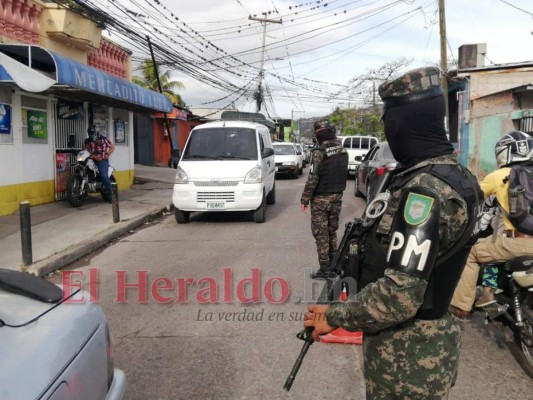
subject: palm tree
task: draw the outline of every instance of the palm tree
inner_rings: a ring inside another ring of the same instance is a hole
[[[156,73],[154,67],[153,61],[150,59],[145,59],[140,65],[138,69],[140,72],[141,76],[133,76],[132,79],[133,83],[137,84],[145,88],[159,92]],[[184,89],[185,87],[181,81],[170,80],[170,70],[165,70],[160,76],[161,89],[163,94],[171,100],[172,104],[181,106],[185,106],[185,103],[181,95],[174,91],[177,89]]]

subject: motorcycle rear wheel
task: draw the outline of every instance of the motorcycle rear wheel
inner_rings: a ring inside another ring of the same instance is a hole
[[[518,346],[521,350],[518,355],[518,362],[529,377],[533,379],[533,293],[529,293],[522,301],[523,315],[523,325],[521,337],[517,337]]]
[[[68,178],[67,185],[67,199],[72,206],[76,208],[82,206],[84,198],[81,187],[82,179],[79,175],[72,175]]]

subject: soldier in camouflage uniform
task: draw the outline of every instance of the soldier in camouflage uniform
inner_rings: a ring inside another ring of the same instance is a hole
[[[330,268],[331,261],[337,248],[337,232],[342,204],[342,197],[346,184],[346,178],[348,171],[348,154],[336,137],[335,128],[326,120],[316,122],[314,126],[318,146],[313,148],[311,165],[308,179],[307,179],[301,199],[301,209],[305,214],[311,202],[311,230],[316,242],[320,269],[312,275],[312,279],[323,279],[336,276]]]
[[[364,233],[359,244],[359,274],[355,277],[360,287],[358,293],[345,302],[310,306],[304,322],[305,327],[314,327],[313,338],[318,341],[320,335],[341,327],[351,331],[360,330],[364,332],[364,365],[367,399],[446,399],[456,379],[461,339],[459,323],[448,311],[449,303],[475,237],[475,229],[479,207],[483,198],[476,179],[460,165],[446,136],[444,125],[445,108],[438,69],[429,67],[408,72],[399,79],[380,85],[379,92],[385,104],[384,122],[386,136],[394,156],[406,169],[394,177],[389,188],[391,197],[385,213],[376,219]]]

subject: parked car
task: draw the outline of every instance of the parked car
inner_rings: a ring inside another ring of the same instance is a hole
[[[357,167],[355,174],[354,185],[354,194],[356,197],[365,196],[368,202],[374,195],[373,191],[379,178],[385,170],[393,170],[400,168],[400,164],[395,160],[387,142],[382,142],[373,146]]]
[[[274,142],[273,145],[274,150],[275,170],[276,174],[286,174],[291,176],[296,179],[303,173],[303,157],[302,152],[298,149],[296,144],[287,142]]]
[[[90,295],[76,287],[72,289],[73,296],[64,295],[61,287],[29,273],[0,269],[0,352],[2,359],[0,366],[0,397],[4,400],[37,399],[58,400],[66,399],[87,400],[122,400],[126,385],[126,378],[121,370],[114,368],[112,343],[108,325],[102,309],[96,302],[89,302]]]
[[[305,167],[308,162],[306,158],[306,155],[302,145],[300,144],[296,144],[298,150],[302,158],[303,166]]]
[[[308,164],[311,163],[311,159],[312,151],[315,146],[316,145],[310,144],[308,144],[304,146],[304,158]]]
[[[357,135],[353,136],[341,136],[337,138],[341,141],[342,146],[347,149],[348,155],[348,175],[354,175],[357,167],[368,152],[374,145],[378,143],[378,139],[373,136],[368,136]]]

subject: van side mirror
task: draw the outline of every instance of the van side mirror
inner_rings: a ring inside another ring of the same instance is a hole
[[[181,156],[181,149],[173,149],[172,152],[172,157],[176,159],[179,159]]]
[[[75,141],[76,135],[72,133],[68,135],[67,146],[69,148],[73,148],[75,145]]]
[[[274,155],[274,149],[272,148],[264,148],[262,151],[261,157],[264,158],[269,157],[273,155]]]

